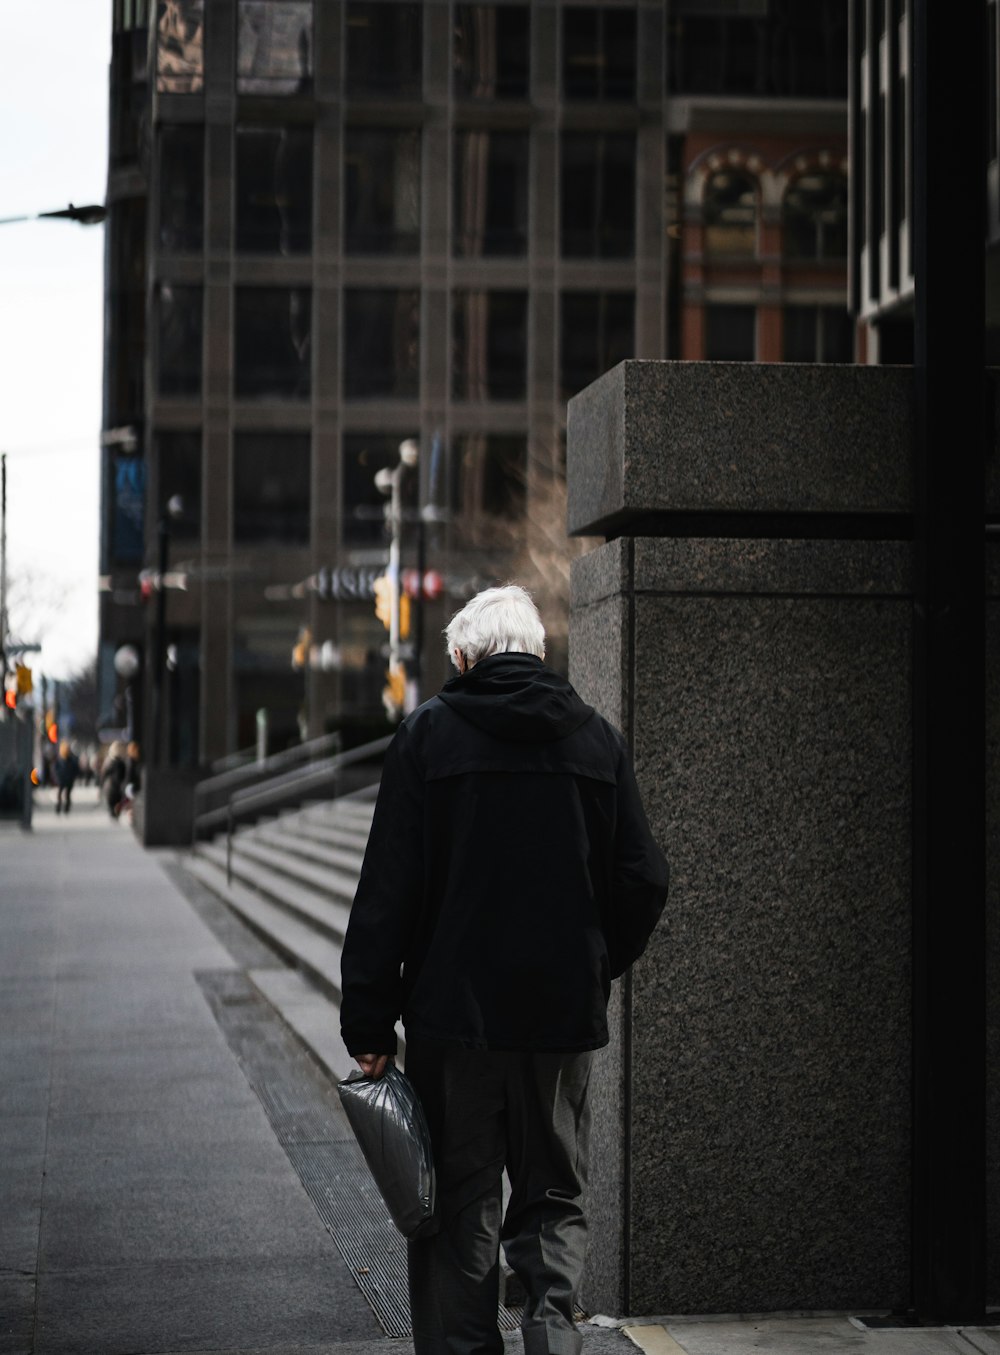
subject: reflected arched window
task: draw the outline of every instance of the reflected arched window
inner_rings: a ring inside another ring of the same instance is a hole
[[[756,252],[757,234],[757,184],[751,175],[742,171],[728,168],[711,173],[705,185],[703,216],[705,231],[705,250],[707,254],[727,256],[751,256]]]
[[[784,249],[785,257],[807,259],[845,259],[847,255],[847,209],[848,189],[846,176],[840,172],[817,170],[802,174],[791,183],[785,195],[783,206]]]

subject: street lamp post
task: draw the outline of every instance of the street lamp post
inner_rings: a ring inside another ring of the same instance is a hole
[[[158,543],[158,581],[156,603],[152,696],[152,733],[151,764],[158,766],[164,761],[162,743],[164,670],[166,666],[166,578],[168,566],[170,531],[171,521],[183,516],[184,506],[181,497],[176,495],[169,500],[159,518],[157,531]]]
[[[389,558],[387,572],[390,584],[389,664],[390,685],[397,680],[401,671],[400,650],[400,613],[401,579],[400,559],[402,516],[402,479],[407,469],[416,465],[419,458],[419,447],[416,439],[407,439],[399,444],[399,460],[395,467],[384,467],[375,475],[375,484],[380,492],[388,496],[387,519],[390,532]]]

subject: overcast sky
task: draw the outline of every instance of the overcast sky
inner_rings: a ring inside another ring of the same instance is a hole
[[[103,226],[87,227],[59,220],[0,225],[0,451],[8,453],[7,548],[14,639],[43,642],[43,652],[28,661],[34,672],[60,678],[83,666],[96,651],[103,306]],[[104,201],[107,164],[107,94],[112,0],[46,0],[45,4],[3,2],[5,58],[0,94],[0,218]]]

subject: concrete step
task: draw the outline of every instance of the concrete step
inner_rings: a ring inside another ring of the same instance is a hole
[[[319,930],[315,925],[235,878],[227,885],[224,865],[199,852],[184,859],[185,868],[233,910],[288,963],[304,973],[324,995],[338,1005],[340,998],[340,967],[342,940],[332,933]]]
[[[302,820],[281,824],[281,831],[290,835],[353,852],[363,857],[369,834],[369,828],[353,828]]]
[[[311,860],[295,850],[293,838],[287,846],[279,842],[264,841],[255,833],[235,835],[233,842],[233,860],[244,858],[296,883],[349,904],[353,901],[360,868],[349,870]]]
[[[357,880],[363,863],[364,849],[351,850],[344,846],[330,845],[320,830],[316,830],[316,837],[305,834],[297,827],[279,825],[262,829],[253,829],[247,834],[247,838],[345,873]]]
[[[287,873],[275,870],[234,847],[231,865],[232,885],[239,885],[243,889],[251,889],[273,907],[294,917],[298,923],[308,925],[316,933],[340,945],[346,932],[350,911],[349,900],[295,881]],[[226,853],[225,844],[200,844],[193,859],[206,861],[220,875],[222,888],[226,888]]]

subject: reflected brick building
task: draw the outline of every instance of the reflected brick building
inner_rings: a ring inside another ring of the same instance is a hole
[[[378,469],[396,465],[402,439],[419,440],[420,467],[408,477],[404,565],[431,564],[445,577],[445,596],[424,605],[424,691],[444,677],[439,630],[470,589],[516,574],[541,590],[559,662],[565,405],[568,397],[626,356],[823,361],[854,359],[846,305],[846,5],[835,0],[762,0],[740,6],[681,0],[602,4],[448,3],[443,0],[116,0],[111,87],[101,644],[103,714],[116,723],[113,652],[128,640],[146,655],[143,740],[151,751],[153,690],[161,674],[162,757],[177,764],[204,763],[253,742],[257,710],[268,709],[274,744],[340,727],[356,738],[383,728],[384,630],[375,617],[370,586],[386,555]],[[155,584],[160,548],[168,547],[164,624],[160,631]]]

